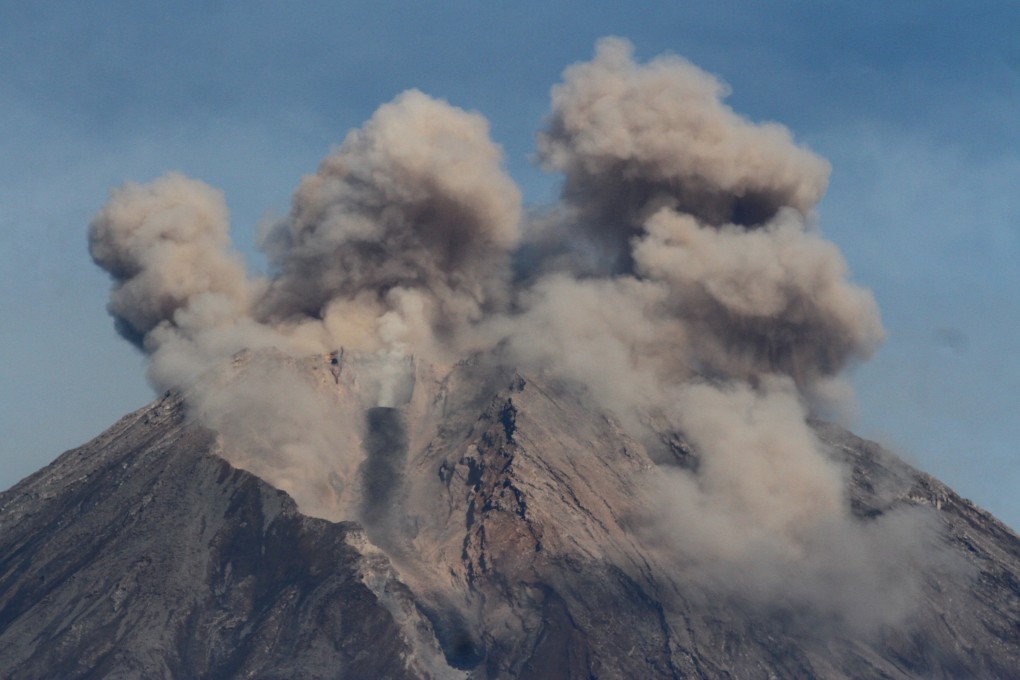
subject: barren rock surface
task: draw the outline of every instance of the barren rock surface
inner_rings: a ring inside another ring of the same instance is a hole
[[[288,495],[222,459],[216,436],[186,417],[181,399],[171,394],[124,418],[111,429],[0,495],[0,676],[7,678],[899,678],[1016,677],[1020,670],[1020,538],[994,518],[877,446],[830,424],[815,424],[820,437],[850,466],[849,497],[856,521],[867,522],[907,506],[929,515],[947,562],[916,565],[922,593],[908,622],[860,634],[821,625],[786,609],[755,606],[710,592],[650,550],[636,529],[648,509],[640,479],[668,464],[696,469],[697,456],[677,433],[664,433],[662,443],[673,462],[626,435],[614,419],[562,383],[465,362],[446,372],[419,365],[407,402],[380,410],[356,402],[355,366],[336,379],[322,360],[302,365],[342,412],[362,414],[365,430],[351,435],[370,453],[345,485],[343,508],[362,508],[363,524],[303,516]]]

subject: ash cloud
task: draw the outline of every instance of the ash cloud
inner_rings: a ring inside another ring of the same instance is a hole
[[[380,108],[362,129],[351,132],[340,147],[322,162],[317,173],[303,179],[294,196],[289,217],[268,231],[262,243],[277,273],[257,307],[259,316],[268,323],[318,318],[350,344],[403,341],[421,345],[433,334],[449,345],[466,326],[507,302],[510,253],[519,240],[520,192],[501,167],[501,150],[489,140],[487,120],[412,90]],[[357,338],[346,329],[366,316],[375,321],[374,338]]]
[[[732,112],[722,101],[727,89],[713,77],[671,55],[638,65],[627,42],[610,38],[599,43],[593,61],[567,68],[563,83],[553,89],[553,111],[538,143],[543,164],[564,174],[561,205],[530,231],[548,261],[537,266],[506,336],[515,360],[533,370],[550,370],[578,381],[624,422],[635,437],[649,443],[664,432],[677,432],[697,452],[698,470],[660,469],[650,476],[650,544],[663,547],[668,564],[719,591],[773,606],[781,600],[800,610],[807,604],[861,628],[889,623],[908,612],[901,599],[889,594],[911,592],[907,569],[890,568],[926,550],[924,542],[895,540],[914,519],[883,520],[864,530],[849,514],[845,474],[807,422],[809,408],[834,409],[849,394],[844,370],[873,354],[884,334],[872,295],[851,282],[840,251],[818,233],[813,209],[827,186],[828,163],[794,143],[788,131],[775,123],[754,124]],[[833,574],[841,574],[845,587],[825,589]],[[868,604],[854,609],[847,591]]]
[[[883,338],[876,305],[870,293],[847,282],[847,268],[836,247],[805,227],[802,217],[785,207],[770,223],[749,232],[734,224],[715,228],[698,222],[694,217],[663,208],[646,221],[643,234],[633,240],[633,258],[640,277],[662,284],[668,290],[664,312],[684,323],[691,342],[691,359],[698,371],[706,375],[751,380],[773,373],[788,375],[803,387],[840,374],[850,363],[868,358]]]
[[[677,57],[661,57],[643,65],[633,62],[630,45],[616,38],[600,41],[594,60],[567,68],[563,83],[553,88],[553,112],[539,140],[543,162],[564,174],[561,206],[527,229],[538,264],[519,298],[524,312],[516,318],[509,339],[522,361],[557,365],[584,382],[598,381],[591,368],[649,379],[640,391],[661,403],[664,390],[692,380],[715,382],[737,381],[756,385],[773,374],[791,377],[807,399],[846,394],[839,384],[843,370],[873,354],[884,334],[872,294],[851,283],[839,249],[818,234],[812,209],[825,190],[828,163],[794,143],[787,129],[772,123],[757,126],[734,113],[721,101],[727,89],[709,75]],[[620,404],[633,404],[636,378],[630,380]],[[741,203],[750,200],[761,208],[751,220]],[[572,339],[571,354],[558,348]]]
[[[241,382],[225,379],[223,369],[240,350],[270,348],[293,358],[345,348],[372,354],[373,407],[389,407],[415,358],[445,366],[469,352],[498,351],[523,371],[544,371],[584,387],[650,450],[664,430],[682,435],[698,453],[698,470],[668,469],[649,482],[651,542],[676,555],[679,564],[728,564],[745,576],[726,586],[747,592],[779,592],[783,574],[800,573],[800,583],[820,583],[847,564],[831,538],[842,535],[858,560],[872,566],[896,560],[881,527],[861,533],[849,513],[843,473],[807,423],[808,412],[846,398],[845,370],[870,356],[883,337],[873,296],[850,281],[843,257],[818,231],[813,210],[826,188],[829,166],[776,123],[753,124],[725,105],[726,85],[675,55],[637,64],[626,40],[600,40],[593,60],[570,67],[552,93],[552,111],[537,143],[540,162],[563,177],[561,202],[522,217],[520,191],[505,172],[484,118],[413,90],[384,105],[299,184],[288,215],[261,235],[272,273],[264,280],[249,279],[228,241],[228,215],[219,192],[177,174],[117,190],[89,228],[91,256],[115,280],[109,307],[120,333],[151,356],[150,376],[156,387],[182,389],[197,418],[220,433],[227,458],[292,493],[305,511],[332,519],[377,514],[394,503],[386,479],[401,479],[402,454],[366,463],[365,449],[379,448],[380,434],[365,413],[330,419],[336,405],[318,383],[286,378],[269,369],[249,372]],[[862,566],[860,586],[879,602],[889,582]],[[345,502],[360,469],[369,498]]]
[[[520,192],[502,169],[502,152],[489,138],[485,118],[411,90],[384,105],[299,185],[289,215],[263,235],[262,244],[274,272],[268,279],[248,279],[241,259],[230,249],[228,213],[220,192],[198,181],[173,173],[145,185],[129,184],[116,190],[89,227],[89,244],[92,257],[114,280],[109,309],[121,334],[150,356],[149,379],[157,389],[181,389],[194,417],[219,433],[225,457],[291,493],[307,513],[340,520],[353,504],[334,493],[356,470],[340,451],[359,451],[363,417],[346,422],[328,415],[336,406],[317,384],[285,376],[286,370],[260,365],[233,380],[230,368],[239,351],[270,350],[291,357],[325,354],[342,347],[373,355],[360,371],[378,402],[366,406],[389,406],[414,377],[406,375],[414,354],[437,359],[454,354],[467,329],[508,303],[511,254],[519,239]]]
[[[230,249],[228,212],[222,193],[199,181],[173,173],[146,185],[129,183],[112,192],[110,200],[92,222],[89,231],[89,250],[95,262],[109,273],[115,282],[108,307],[120,334],[135,345],[152,351],[155,347],[145,342],[158,327],[172,326],[202,329],[245,314],[251,294],[242,259]]]
[[[662,56],[644,65],[634,63],[631,44],[615,37],[599,41],[594,60],[567,68],[563,81],[552,90],[553,110],[546,129],[539,137],[539,153],[544,167],[564,173],[563,200],[578,225],[599,239],[619,271],[627,271],[629,239],[657,209],[666,208],[690,215],[705,224],[753,227],[767,223],[785,206],[807,213],[824,194],[830,169],[826,161],[793,143],[790,133],[778,124],[755,125],[734,113],[722,100],[729,90],[720,81],[677,56]]]

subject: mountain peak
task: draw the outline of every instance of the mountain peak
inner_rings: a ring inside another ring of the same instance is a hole
[[[147,355],[150,382],[173,393],[0,497],[0,662],[10,676],[583,678],[778,677],[1008,677],[1018,668],[1017,536],[873,445],[809,416],[848,403],[845,369],[871,356],[884,336],[874,297],[852,281],[840,251],[817,230],[815,209],[825,192],[830,167],[777,123],[754,123],[729,108],[723,83],[673,54],[638,63],[627,40],[599,40],[592,59],[565,69],[537,148],[542,166],[563,174],[560,201],[526,212],[484,118],[413,89],[384,104],[299,183],[287,215],[262,231],[268,274],[250,276],[230,242],[229,216],[221,191],[177,173],[116,189],[89,226],[89,253],[112,279],[108,309],[120,334]]]
[[[761,567],[685,552],[655,518],[663,499],[649,493],[648,477],[700,474],[686,460],[698,453],[680,432],[663,432],[657,441],[638,442],[611,416],[566,382],[508,371],[479,356],[443,371],[420,361],[399,364],[415,376],[407,402],[399,406],[362,405],[378,367],[347,351],[339,380],[332,375],[329,355],[298,360],[259,351],[238,358],[222,388],[235,391],[284,369],[323,398],[322,412],[357,428],[343,433],[359,452],[337,451],[334,471],[350,472],[333,491],[331,511],[349,513],[341,522],[307,517],[287,494],[229,462],[238,447],[188,413],[180,395],[168,394],[0,496],[0,667],[16,677],[432,677],[437,678],[752,677],[767,667],[774,677],[952,677],[961,673],[1006,678],[1019,665],[1020,539],[987,514],[880,448],[828,423],[814,423],[814,430],[844,468],[850,520],[863,529],[843,535],[861,542],[839,558],[861,563],[825,570],[827,592],[818,593],[812,555],[797,561],[774,561],[808,584],[797,587]],[[875,597],[860,572],[882,580],[890,574],[867,571],[877,545],[905,564],[891,571],[911,598],[896,617],[860,617],[851,600]],[[867,532],[885,522],[917,549],[898,551]],[[283,466],[257,470],[265,480],[285,479]],[[917,531],[929,532],[930,542],[917,542]]]

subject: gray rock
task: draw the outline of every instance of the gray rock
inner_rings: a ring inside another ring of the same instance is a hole
[[[855,521],[867,524],[908,507],[928,517],[944,560],[914,565],[921,588],[910,620],[862,635],[789,609],[721,595],[671,569],[638,538],[643,492],[637,480],[664,464],[697,471],[697,455],[678,433],[663,432],[661,456],[627,436],[616,422],[567,385],[466,361],[439,378],[421,366],[409,404],[365,416],[371,426],[399,418],[402,430],[391,440],[368,427],[366,448],[380,448],[382,459],[361,465],[362,487],[376,495],[364,525],[303,516],[288,495],[220,458],[215,435],[187,418],[181,399],[171,394],[126,417],[96,439],[66,454],[0,496],[0,675],[6,678],[943,678],[1020,676],[1020,538],[994,518],[877,446],[830,424],[815,423],[816,431],[850,468],[849,496]],[[344,381],[323,362],[324,389],[342,389]]]

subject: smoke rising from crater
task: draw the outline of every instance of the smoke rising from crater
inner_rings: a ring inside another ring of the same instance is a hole
[[[449,343],[463,327],[506,303],[510,252],[518,244],[521,194],[501,167],[501,152],[489,139],[487,122],[478,114],[469,113],[412,90],[380,108],[363,127],[350,133],[339,149],[324,160],[316,174],[304,178],[294,195],[290,216],[269,231],[262,243],[277,273],[257,307],[260,318],[270,323],[304,318],[321,319],[343,336],[351,316],[395,314],[404,323],[377,323],[376,333],[384,341],[399,339],[415,344],[424,343],[423,332],[433,333]]]
[[[229,245],[227,213],[219,192],[177,174],[117,190],[93,222],[89,234],[91,256],[115,279],[109,309],[123,335],[152,356],[150,375],[157,386],[183,389],[202,421],[219,431],[234,458],[330,518],[342,516],[322,505],[359,466],[351,433],[308,416],[327,412],[312,382],[249,379],[242,391],[211,376],[239,350],[272,347],[294,356],[350,348],[377,354],[382,380],[411,355],[444,366],[470,352],[498,349],[524,371],[543,371],[584,386],[641,441],[650,441],[649,423],[657,418],[689,439],[703,461],[697,473],[675,469],[648,487],[663,521],[679,538],[669,547],[746,565],[763,541],[786,560],[826,548],[819,527],[850,526],[842,474],[806,421],[808,408],[845,391],[844,369],[869,357],[883,337],[873,296],[852,283],[839,250],[819,234],[813,209],[825,191],[830,166],[775,123],[756,124],[736,114],[723,101],[728,89],[717,79],[675,56],[638,64],[627,41],[600,40],[593,60],[570,67],[552,93],[552,111],[537,143],[542,166],[563,176],[562,199],[535,218],[522,216],[520,191],[506,173],[484,118],[413,90],[384,105],[297,186],[289,214],[261,236],[272,269],[267,280],[250,280]],[[361,505],[379,512],[387,492]],[[524,252],[528,264],[513,275],[512,260]],[[258,436],[279,422],[288,424],[273,436]]]

